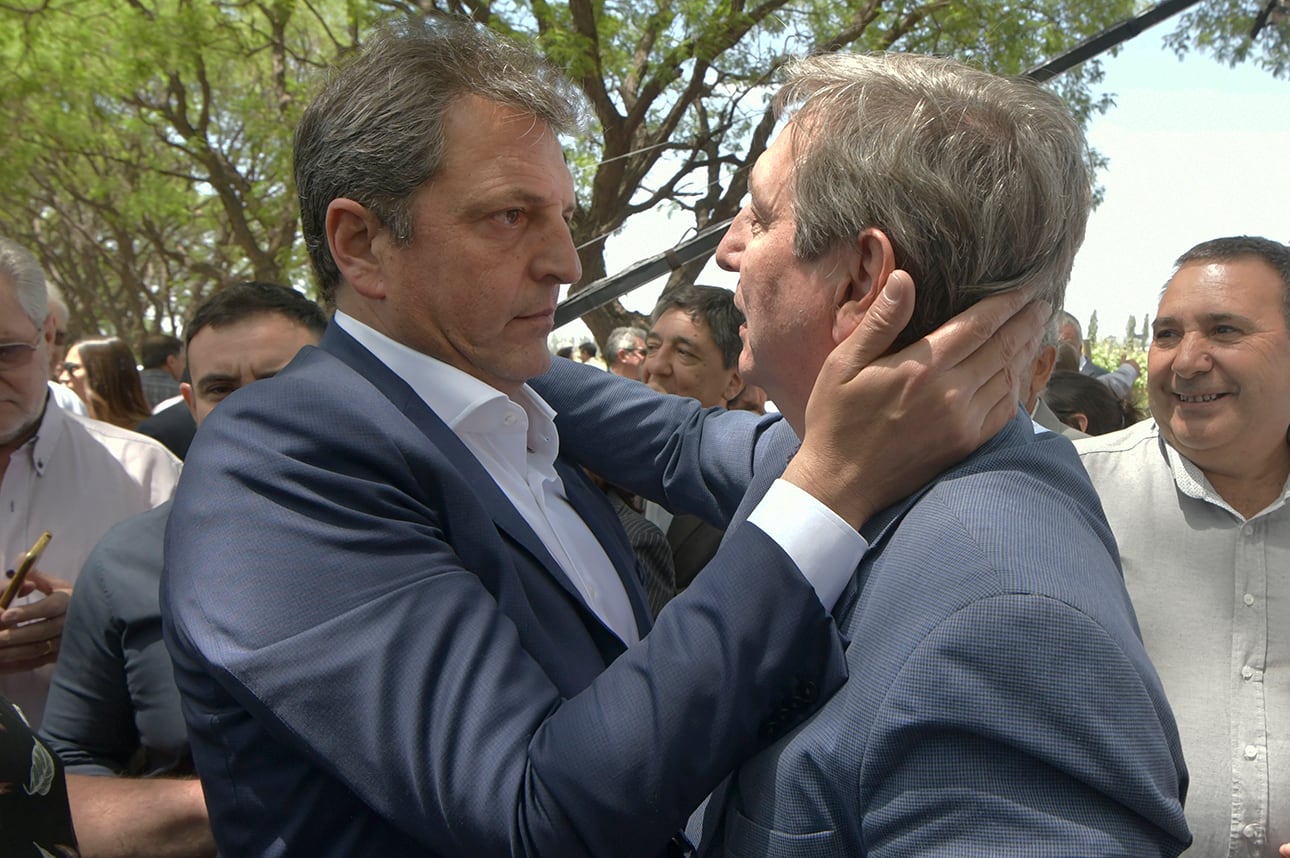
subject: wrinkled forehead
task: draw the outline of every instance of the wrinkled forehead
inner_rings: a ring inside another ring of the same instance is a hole
[[[1187,313],[1202,314],[1219,314],[1239,311],[1245,315],[1279,314],[1290,327],[1290,290],[1276,269],[1257,255],[1230,258],[1193,260],[1180,266],[1162,288],[1157,313],[1158,317]]]

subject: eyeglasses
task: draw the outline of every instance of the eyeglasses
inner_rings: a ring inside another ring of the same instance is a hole
[[[69,375],[73,375],[78,370],[82,368],[82,364],[74,362],[67,361],[60,363],[60,368]]]
[[[21,342],[0,344],[0,370],[12,370],[24,367],[30,363],[32,357],[39,345],[44,332],[38,330],[35,339],[30,343]]]

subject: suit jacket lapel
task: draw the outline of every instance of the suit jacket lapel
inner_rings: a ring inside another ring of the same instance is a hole
[[[532,555],[538,562],[577,602],[599,624],[599,618],[586,604],[580,593],[534,531],[471,452],[439,417],[434,413],[406,382],[336,324],[331,324],[326,330],[320,346],[362,375],[422,431],[433,445],[439,449],[477,493],[481,503],[492,517],[496,526]]]

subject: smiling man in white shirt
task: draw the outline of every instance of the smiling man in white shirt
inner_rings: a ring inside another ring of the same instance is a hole
[[[1290,454],[1290,247],[1268,239],[1239,236],[1203,242],[1180,257],[1156,313],[1148,359],[1148,388],[1152,417],[1122,431],[1076,442],[1119,544],[1126,585],[1134,603],[1144,640],[1173,706],[1190,776],[1185,812],[1195,840],[1187,855],[1202,858],[1269,858],[1290,838],[1290,821],[1281,815],[1290,807],[1290,638],[1283,620],[1290,605]]]

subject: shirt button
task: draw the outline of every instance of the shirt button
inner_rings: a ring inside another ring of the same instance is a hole
[[[1242,531],[1244,535],[1249,536],[1253,534],[1254,530],[1252,525],[1247,524],[1243,527]]]
[[[1242,833],[1245,838],[1251,840],[1256,841],[1261,839],[1261,832],[1259,826],[1252,824],[1248,824],[1243,828]]]
[[[1254,674],[1254,669],[1247,665],[1241,669],[1241,674],[1244,679],[1251,679]]]
[[[1243,601],[1246,606],[1253,606],[1255,601],[1254,597],[1250,594],[1244,594]]]
[[[516,415],[507,413],[503,419],[503,423],[507,426],[511,426],[515,424],[517,420]]]
[[[1254,745],[1246,745],[1244,752],[1246,759],[1253,760],[1257,758],[1258,754],[1258,748]]]

